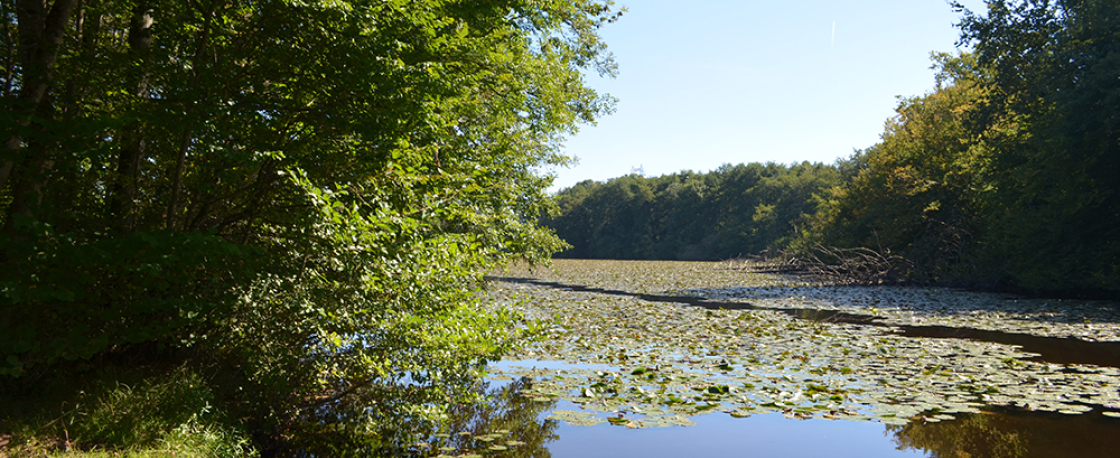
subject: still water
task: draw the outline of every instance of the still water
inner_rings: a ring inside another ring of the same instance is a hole
[[[549,447],[552,457],[586,457],[590,456],[631,457],[724,457],[747,456],[774,457],[912,457],[927,456],[924,452],[912,449],[899,450],[893,436],[881,423],[819,420],[798,421],[786,419],[777,413],[737,419],[726,415],[705,415],[692,418],[698,425],[686,427],[654,428],[620,431],[621,427],[603,426],[581,427],[562,425],[557,432],[560,438]]]
[[[527,353],[493,365],[487,406],[463,407],[443,437],[434,438],[428,450],[448,456],[569,457],[690,457],[727,456],[790,457],[1120,457],[1120,307],[1116,304],[1045,304],[987,295],[931,289],[885,288],[824,288],[794,284],[777,277],[738,273],[713,264],[685,263],[565,261],[548,271],[510,272],[495,277],[492,293],[501,304],[550,321],[552,336]]]
[[[610,425],[576,426],[547,418],[552,411],[579,409],[570,402],[533,402],[517,394],[529,381],[520,380],[512,382],[490,382],[487,389],[492,401],[488,406],[461,411],[453,423],[463,435],[454,435],[449,441],[434,445],[454,445],[445,452],[450,456],[476,454],[480,456],[542,458],[610,457],[614,458],[705,457],[749,456],[754,457],[978,457],[1020,458],[1043,457],[1120,457],[1120,419],[1106,417],[1095,411],[1080,415],[1034,412],[1010,408],[995,408],[982,413],[961,415],[956,420],[932,423],[917,421],[903,426],[885,425],[877,422],[812,419],[796,420],[773,414],[736,418],[718,413],[691,417],[695,426],[637,429]],[[493,444],[514,444],[506,450],[491,450]]]

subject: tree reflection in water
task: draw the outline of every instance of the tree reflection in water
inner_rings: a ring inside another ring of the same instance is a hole
[[[480,382],[477,391],[485,396],[487,402],[482,402],[455,406],[450,413],[450,420],[440,425],[419,450],[419,456],[459,456],[475,454],[488,457],[517,458],[551,458],[547,444],[558,439],[557,429],[559,425],[557,421],[543,418],[542,413],[554,407],[556,401],[548,402],[535,401],[518,393],[531,383],[531,379],[524,378],[492,389],[489,382]]]
[[[1082,415],[1065,415],[1057,413],[1033,412],[1010,408],[1001,408],[977,414],[958,415],[956,420],[933,423],[915,421],[903,426],[888,426],[888,432],[893,433],[899,450],[913,449],[926,451],[931,458],[1021,458],[1071,456],[1087,457],[1114,456],[1120,446],[1120,420],[1106,417],[1098,411]]]

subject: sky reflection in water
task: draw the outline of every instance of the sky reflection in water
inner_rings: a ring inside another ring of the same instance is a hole
[[[548,446],[553,458],[604,456],[615,457],[724,457],[747,456],[782,457],[918,457],[927,455],[913,450],[900,451],[885,432],[884,425],[870,422],[815,420],[800,421],[787,419],[778,414],[758,415],[739,419],[716,414],[692,417],[698,425],[687,427],[653,428],[630,430],[621,427],[604,425],[581,427],[564,424],[556,431],[561,438]]]
[[[544,272],[508,272],[493,278],[499,305],[521,308],[533,317],[553,319],[555,334],[533,351],[495,365],[495,385],[520,385],[531,398],[546,402],[521,402],[549,438],[542,448],[483,453],[487,456],[581,457],[780,456],[874,457],[885,456],[988,457],[1120,456],[1120,419],[1102,415],[1120,416],[1114,343],[1091,342],[1070,337],[1118,341],[1119,309],[1093,304],[1063,304],[1053,310],[1028,304],[975,300],[970,294],[926,289],[851,289],[792,287],[781,277],[732,271],[712,263],[678,263],[570,261]],[[793,420],[773,411],[788,405],[787,417],[797,413],[796,397],[764,410],[767,395],[812,392],[814,383],[833,389],[833,381],[844,389],[822,395],[844,396],[842,409],[809,407],[811,420]],[[580,423],[579,412],[631,426],[640,426],[658,409],[691,417],[694,427],[664,426],[637,430],[615,425],[579,426],[547,419],[550,415]],[[752,285],[748,304],[716,303],[680,293],[701,285],[708,289]],[[782,311],[817,312],[816,307],[835,308],[822,313],[865,315],[874,323]],[[938,399],[970,399],[969,410],[947,410]],[[875,421],[833,421],[820,418],[833,416],[856,420],[870,405]],[[1029,403],[1034,412],[999,405]],[[748,418],[735,418],[718,410],[740,413],[752,411]],[[538,384],[507,377],[531,376]],[[673,393],[696,405],[674,402]],[[652,400],[642,398],[652,390],[660,393]],[[726,383],[731,390],[712,391]],[[1043,411],[1061,410],[1081,416]]]
[[[760,456],[765,457],[992,457],[996,458],[1091,457],[1115,456],[1120,449],[1120,419],[1106,417],[1097,412],[1081,415],[1035,412],[1009,408],[996,408],[980,414],[960,415],[957,420],[934,423],[915,422],[902,426],[890,426],[871,421],[792,420],[775,413],[736,419],[724,414],[694,415],[695,426],[639,429],[633,430],[611,425],[575,426],[545,418],[554,410],[579,410],[578,405],[565,401],[546,403],[520,401],[510,405],[515,398],[507,390],[519,388],[524,381],[510,382],[495,381],[490,384],[493,405],[485,411],[514,411],[523,409],[537,414],[512,416],[525,420],[525,424],[512,428],[506,415],[502,426],[520,431],[512,435],[519,438],[536,437],[535,446],[513,448],[502,452],[480,451],[483,456],[551,458],[602,457],[627,458]],[[470,424],[475,432],[492,430],[484,419],[475,417],[462,423]]]

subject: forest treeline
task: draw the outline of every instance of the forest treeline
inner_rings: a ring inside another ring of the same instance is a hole
[[[901,99],[894,116],[887,121],[880,142],[832,165],[799,165],[753,164],[723,167],[709,173],[683,173],[655,178],[626,176],[603,183],[583,182],[558,193],[562,213],[545,222],[574,247],[557,256],[634,259],[720,259],[782,250],[795,255],[820,255],[820,248],[868,248],[907,259],[903,279],[1054,292],[1120,292],[1120,2],[1096,0],[1050,2],[989,1],[986,16],[960,8],[962,42],[973,45],[969,53],[933,55],[937,86],[924,95]]]
[[[650,178],[634,174],[612,179],[605,183],[588,180],[559,192],[560,214],[545,223],[573,247],[554,256],[578,258],[698,260],[718,260],[788,247],[798,228],[817,207],[815,196],[840,183],[840,172],[836,166],[806,163],[794,165],[752,163],[745,165],[727,165],[708,173],[685,172]]]

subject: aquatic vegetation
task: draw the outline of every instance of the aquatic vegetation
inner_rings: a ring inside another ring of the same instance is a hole
[[[1008,295],[955,290],[930,287],[880,286],[790,285],[757,287],[701,288],[686,290],[686,294],[712,299],[741,301],[768,308],[822,309],[874,315],[887,324],[927,326],[934,325],[1010,332],[1050,337],[1071,337],[1089,341],[1120,341],[1120,306],[1111,302],[1040,299],[1026,299]]]
[[[528,271],[516,267],[499,274],[489,293],[495,307],[513,308],[549,324],[549,337],[513,357],[496,372],[534,381],[521,393],[536,400],[563,400],[577,404],[582,409],[552,411],[551,418],[577,425],[609,424],[634,428],[691,424],[690,416],[723,412],[735,417],[777,412],[795,419],[821,418],[877,421],[900,425],[919,418],[932,422],[954,419],[954,414],[977,412],[987,405],[1076,414],[1098,409],[1120,410],[1120,369],[1087,365],[1063,365],[1030,359],[1036,355],[1010,345],[949,338],[915,338],[892,334],[892,327],[803,320],[774,309],[712,310],[687,305],[643,300],[639,294],[723,297],[748,297],[754,306],[802,308],[827,307],[879,315],[894,321],[933,319],[963,327],[986,326],[1003,330],[1012,322],[1029,323],[1038,317],[1014,308],[994,308],[1000,297],[952,306],[954,293],[963,301],[984,295],[920,288],[858,289],[794,283],[780,276],[730,270],[720,263],[564,261],[547,270]],[[1085,323],[1064,319],[1045,323],[1055,335],[1079,335]],[[516,278],[532,278],[555,284],[585,285],[626,294],[615,294],[512,281]],[[1094,338],[1115,338],[1117,326],[1109,321]],[[1034,329],[1023,324],[1015,329]]]

